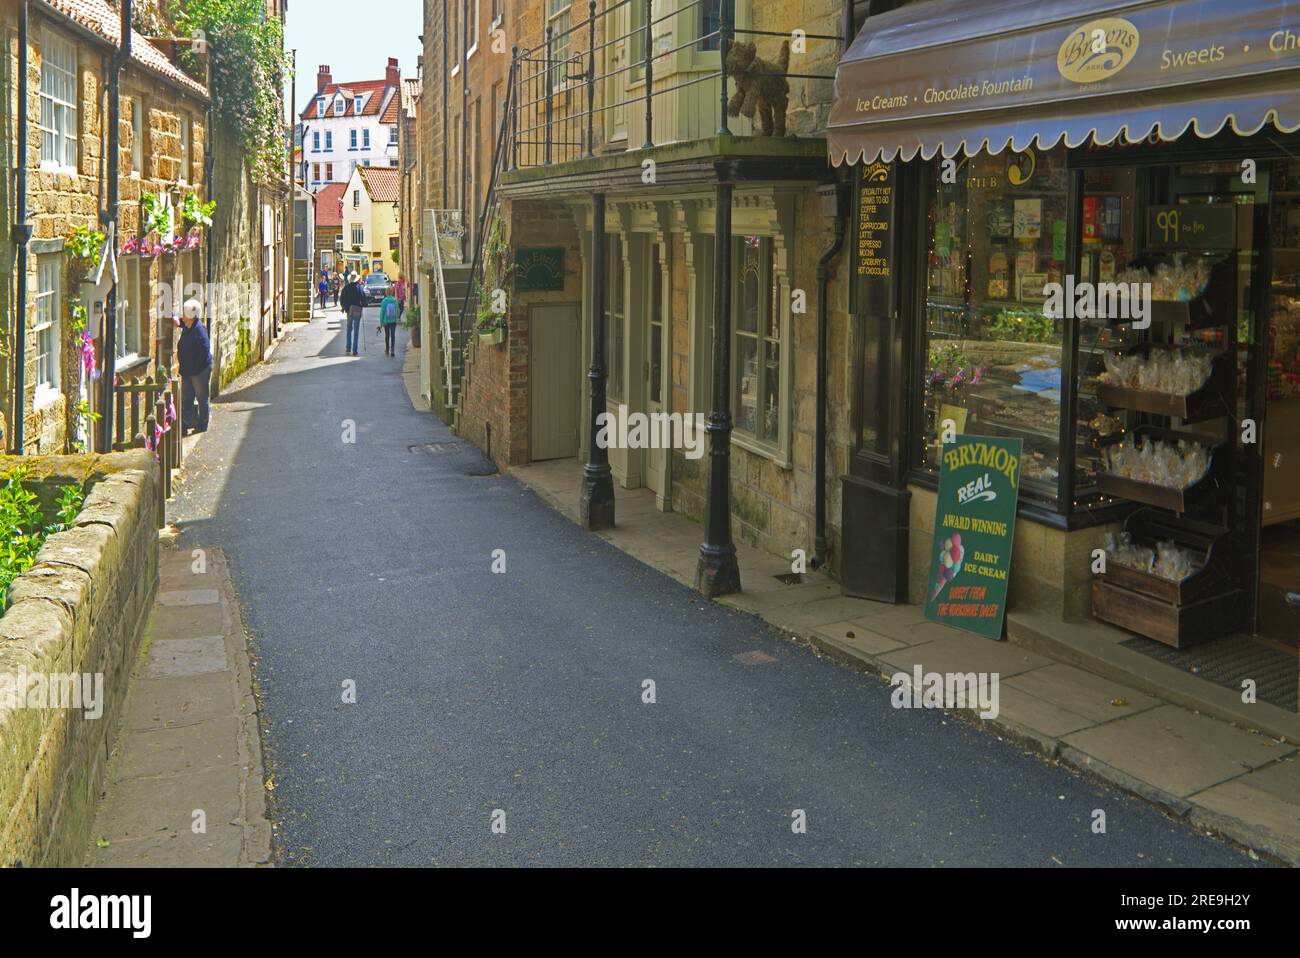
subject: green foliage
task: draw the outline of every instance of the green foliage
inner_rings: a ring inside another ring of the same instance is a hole
[[[400,265],[400,250],[393,250],[391,254],[391,258],[394,263]]]
[[[182,222],[187,228],[195,226],[211,227],[213,222],[212,215],[215,211],[217,204],[215,200],[205,203],[201,203],[196,193],[185,194],[181,209]]]
[[[1031,343],[1059,342],[1057,322],[1038,311],[1026,309],[1003,309],[988,323],[987,332],[990,339]]]
[[[474,287],[477,298],[476,327],[479,333],[490,333],[505,327],[505,316],[494,311],[495,291],[505,289],[514,273],[515,265],[508,260],[509,249],[503,238],[501,218],[498,213],[492,220],[482,254],[482,276],[475,276]]]
[[[76,285],[80,285],[98,264],[106,238],[105,234],[93,228],[84,226],[75,226],[65,241],[65,251],[70,278]]]
[[[161,197],[154,193],[145,191],[141,193],[140,206],[140,234],[147,234],[155,232],[162,234],[167,233],[172,224],[166,207]]]
[[[0,478],[3,483],[0,487],[0,611],[8,607],[9,590],[13,581],[32,567],[37,553],[48,536],[69,528],[81,509],[85,495],[77,485],[68,485],[61,488],[56,511],[56,521],[49,524],[41,508],[37,495],[26,486],[30,474],[27,466],[18,466]]]
[[[419,325],[421,314],[419,305],[411,302],[408,306],[403,316],[402,323],[405,329],[413,329]]]
[[[287,145],[282,114],[281,93],[285,86],[287,70],[281,24],[277,18],[267,16],[264,0],[173,0],[172,13],[179,35],[192,36],[202,30],[211,63],[211,94],[217,118],[238,133],[252,174],[257,182],[269,182],[279,179],[287,161]],[[191,50],[186,64],[197,71],[202,58]]]

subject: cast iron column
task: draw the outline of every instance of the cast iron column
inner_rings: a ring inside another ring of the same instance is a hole
[[[596,418],[606,410],[606,381],[604,319],[606,300],[605,229],[605,194],[596,192],[593,197],[592,232],[592,299],[591,303],[592,325],[592,362],[588,375],[590,390],[589,445],[588,459],[584,469],[580,498],[580,519],[583,526],[590,530],[609,528],[615,525],[615,499],[607,449],[598,445],[596,438],[599,431]]]
[[[710,443],[709,473],[705,515],[705,539],[701,546],[696,578],[696,589],[709,598],[739,592],[741,588],[736,552],[730,530],[730,497],[729,474],[732,425],[730,406],[731,228],[732,183],[719,180],[716,197],[713,365],[713,398],[706,428]]]

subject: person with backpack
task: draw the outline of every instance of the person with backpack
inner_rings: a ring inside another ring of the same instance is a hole
[[[365,292],[355,271],[349,275],[349,281],[341,293],[340,302],[347,315],[346,323],[345,355],[359,356],[358,350],[361,328],[361,323],[366,300]]]
[[[390,356],[395,356],[395,341],[397,324],[401,314],[401,309],[398,299],[390,292],[383,300],[380,306],[380,321],[385,339],[385,355]]]

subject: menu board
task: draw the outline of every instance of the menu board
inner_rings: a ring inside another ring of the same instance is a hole
[[[1235,249],[1237,245],[1237,213],[1235,204],[1227,203],[1208,204],[1202,203],[1183,203],[1178,205],[1149,207],[1147,213],[1147,248],[1153,250],[1217,251]]]
[[[996,640],[1002,637],[1017,508],[1023,440],[957,434],[952,441],[940,446],[940,478],[933,537],[933,562],[926,591],[925,618]]]
[[[856,272],[859,277],[889,278],[892,274],[889,243],[892,221],[894,190],[894,176],[892,164],[874,163],[861,167],[858,211]]]

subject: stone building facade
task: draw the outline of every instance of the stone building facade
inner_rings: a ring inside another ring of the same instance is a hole
[[[96,409],[95,389],[86,387],[79,336],[74,335],[72,307],[80,290],[69,289],[65,245],[77,227],[102,229],[107,221],[108,79],[117,34],[116,11],[105,3],[32,3],[29,16],[27,211],[33,230],[28,249],[24,415],[25,449],[37,453],[62,452],[78,438],[79,402]],[[140,206],[149,194],[178,207],[187,193],[206,199],[203,187],[207,141],[207,92],[139,34],[133,38],[133,57],[121,74],[119,189],[121,216],[118,235],[119,259],[118,375],[124,382],[148,372],[154,362],[170,369],[175,331],[171,320],[186,285],[201,279],[200,255],[197,249],[149,256],[131,252],[132,240],[142,238]],[[17,75],[17,35],[7,33],[7,70]],[[102,361],[105,325],[101,317],[90,316],[90,325],[99,329],[95,355]],[[6,390],[5,423],[13,416],[11,390]]]

